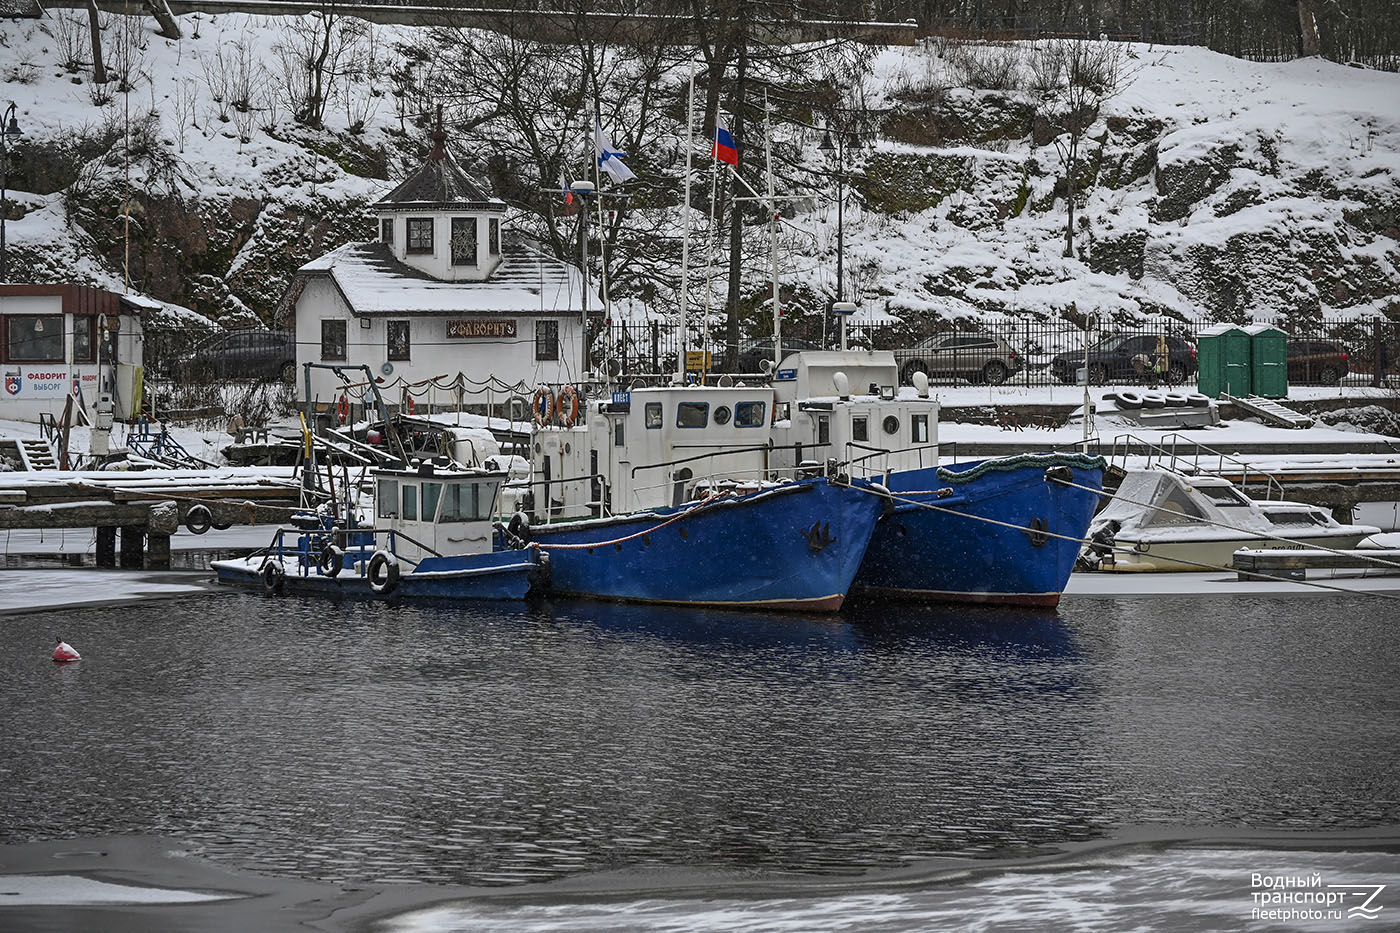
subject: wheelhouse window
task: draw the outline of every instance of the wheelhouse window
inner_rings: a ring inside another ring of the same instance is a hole
[[[765,417],[766,403],[761,401],[737,402],[734,411],[734,424],[740,428],[763,427],[765,423]]]
[[[410,322],[406,320],[389,320],[386,328],[387,340],[387,358],[391,361],[406,361],[411,359],[410,328]]]
[[[1216,504],[1223,507],[1250,507],[1251,503],[1244,495],[1234,488],[1229,486],[1220,486],[1202,485],[1194,488]]]
[[[911,435],[911,443],[917,445],[929,443],[929,416],[925,414],[915,414],[910,417]]]
[[[412,254],[431,254],[433,250],[433,218],[407,218],[406,223],[407,253]]]
[[[662,427],[663,423],[663,407],[661,402],[648,402],[645,407],[644,418],[645,429],[658,429]]]
[[[819,415],[817,418],[817,444],[822,445],[830,444],[830,415]]]
[[[432,521],[437,513],[443,487],[441,483],[423,482],[421,486],[421,493],[422,515],[424,521]]]
[[[411,484],[403,484],[402,489],[402,519],[409,521],[418,521],[418,486]]]
[[[865,442],[869,440],[868,421],[868,417],[864,416],[852,417],[852,428],[851,432],[852,440],[858,442]]]
[[[496,218],[490,218],[488,226],[488,234],[489,238],[488,242],[490,255],[501,255],[500,230],[500,220]]]
[[[552,320],[538,320],[535,326],[535,360],[540,361],[550,361],[559,359],[559,322]]]
[[[676,427],[681,428],[704,428],[708,425],[709,403],[683,402],[677,405],[677,414]]]
[[[6,318],[7,359],[15,361],[40,362],[64,362],[64,332],[62,315],[13,315]]]
[[[444,485],[442,503],[439,518],[439,523],[479,521],[488,520],[495,501],[498,484],[490,482],[456,483]]]
[[[478,265],[477,250],[478,244],[477,221],[475,217],[451,218],[451,261],[453,265]]]
[[[376,494],[376,509],[378,517],[389,519],[398,517],[399,511],[399,484],[397,480],[381,479],[377,481]]]
[[[382,218],[380,225],[380,239],[384,244],[392,245],[394,241],[394,223],[392,218]]]
[[[625,446],[625,419],[621,418],[617,418],[614,422],[614,445],[620,447]],[[594,473],[598,472],[595,468]]]
[[[73,345],[73,359],[74,363],[89,362],[95,362],[97,342],[96,333],[97,319],[90,316],[86,317],[74,316]]]
[[[327,319],[321,321],[321,359],[327,361],[346,361],[347,327],[347,322],[342,319]]]

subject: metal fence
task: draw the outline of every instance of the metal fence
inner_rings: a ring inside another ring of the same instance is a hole
[[[894,351],[906,382],[911,364],[933,343],[952,337],[988,337],[1004,341],[1021,361],[1007,377],[1007,384],[1040,385],[1076,381],[1083,366],[1086,332],[1082,324],[1064,320],[1044,321],[1010,319],[981,323],[974,329],[948,328],[925,332],[909,325],[850,325],[847,334],[848,347]],[[1323,319],[1276,325],[1289,335],[1288,367],[1291,384],[1334,384],[1339,381],[1378,385],[1400,374],[1400,322],[1381,319]],[[643,381],[668,378],[677,371],[678,330],[668,322],[654,321],[643,323],[615,323],[599,330],[591,351],[595,360],[612,360],[625,376]],[[1110,353],[1105,345],[1126,343],[1125,338],[1145,338],[1147,356],[1162,338],[1171,338],[1172,360],[1183,363],[1182,384],[1195,384],[1197,374],[1194,347],[1199,332],[1220,322],[1158,319],[1152,321],[1105,325],[1088,332],[1094,355]],[[772,358],[772,337],[749,339],[727,346],[721,329],[710,332],[707,372],[759,375],[762,360]],[[820,330],[798,327],[784,330],[784,349],[832,349],[839,346],[839,334],[823,338]],[[1095,381],[1130,381],[1140,374],[1130,364],[1144,340],[1123,348],[1125,366],[1106,366]],[[692,333],[687,341],[688,371],[700,372],[703,335]],[[930,370],[932,382],[968,382],[967,375]],[[1054,364],[1057,356],[1065,359],[1059,368]]]

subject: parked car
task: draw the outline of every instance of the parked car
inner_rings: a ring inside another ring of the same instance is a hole
[[[1165,340],[1168,352],[1161,377],[1169,384],[1178,386],[1197,371],[1198,365],[1195,345],[1190,341],[1177,335],[1127,335],[1119,334],[1105,337],[1090,347],[1088,354],[1088,378],[1091,385],[1124,379],[1142,380],[1143,359],[1134,364],[1134,357],[1141,357],[1150,362],[1158,353],[1159,341]],[[1075,384],[1078,370],[1085,366],[1085,354],[1082,349],[1056,354],[1051,361],[1051,373],[1060,383]]]
[[[772,361],[774,349],[773,337],[751,339],[740,342],[735,371],[742,373],[757,373],[762,371],[762,364],[764,360]],[[794,351],[818,350],[820,347],[808,341],[791,338],[785,335],[782,339],[782,350],[784,354]]]
[[[1330,341],[1310,339],[1289,340],[1287,347],[1287,369],[1289,382],[1294,384],[1335,385],[1350,371],[1348,354],[1342,347]]]
[[[955,333],[926,337],[911,348],[894,351],[902,382],[910,383],[915,373],[922,372],[930,376],[961,377],[975,383],[1001,384],[1024,367],[1024,358],[1010,343],[995,334]]]
[[[291,382],[296,375],[296,347],[294,334],[284,331],[247,329],[217,335],[199,346],[178,367],[179,374],[186,379],[198,380],[227,378],[234,379],[280,379]]]

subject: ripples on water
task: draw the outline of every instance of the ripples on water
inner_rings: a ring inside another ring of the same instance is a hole
[[[984,855],[1100,836],[1126,824],[1346,827],[1397,823],[1400,642],[1386,602],[1371,599],[1073,600],[1056,613],[860,608],[833,619],[571,603],[532,608],[342,603],[227,592],[109,609],[9,617],[1,667],[0,841],[122,833],[165,834],[203,843],[207,855],[251,868],[323,879],[514,883],[587,870],[664,864],[738,871],[844,872],[929,855]],[[46,658],[57,633],[84,652],[82,664],[57,669]]]

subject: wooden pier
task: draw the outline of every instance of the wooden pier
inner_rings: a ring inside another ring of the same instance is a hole
[[[1245,549],[1235,552],[1233,564],[1240,580],[1255,579],[1262,576],[1296,580],[1306,579],[1308,570],[1362,570],[1371,573],[1391,575],[1400,574],[1400,550],[1380,549],[1323,550],[1318,549]]]
[[[284,475],[251,472],[151,471],[113,474],[112,472],[74,473],[10,474],[8,483],[0,477],[0,529],[96,529],[96,566],[164,570],[170,568],[170,538],[182,525],[199,524],[206,516],[204,511],[197,511],[192,523],[191,509],[207,510],[207,518],[214,527],[284,522],[299,504],[299,486],[290,477],[290,471],[279,471]]]

